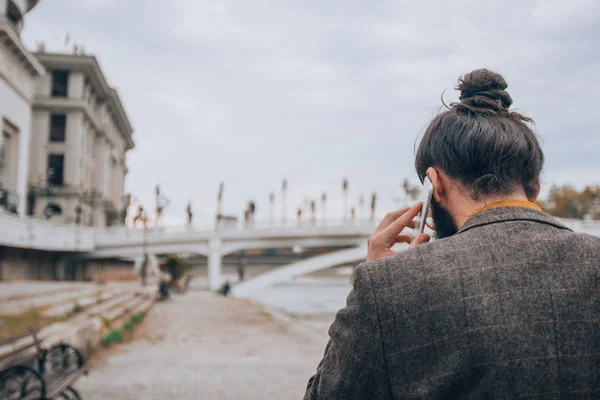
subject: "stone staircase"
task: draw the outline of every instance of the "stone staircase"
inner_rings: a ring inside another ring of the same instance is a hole
[[[65,322],[54,323],[40,331],[38,337],[44,340],[44,347],[59,342],[67,342],[79,348],[85,353],[90,352],[99,344],[103,336],[111,329],[120,327],[122,323],[136,313],[141,311],[146,312],[153,304],[156,298],[156,286],[152,285],[144,288],[133,285],[118,287],[98,285],[81,288],[74,287],[69,290],[45,292],[38,295],[24,296],[0,301],[0,315],[17,315],[21,313],[33,311],[46,318],[56,318]],[[0,348],[0,353],[6,349]]]

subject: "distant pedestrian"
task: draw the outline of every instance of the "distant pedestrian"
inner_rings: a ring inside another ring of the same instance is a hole
[[[217,293],[222,295],[227,297],[231,290],[231,286],[228,280],[222,286],[217,292]]]
[[[244,257],[242,257],[238,265],[237,270],[239,281],[243,281],[244,279],[246,269],[247,265],[247,259]]]
[[[140,268],[141,282],[142,287],[146,287],[146,282],[149,263],[149,258],[147,253],[145,253],[142,260]]]

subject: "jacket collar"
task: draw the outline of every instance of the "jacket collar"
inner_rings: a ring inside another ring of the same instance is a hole
[[[554,226],[560,229],[570,230],[569,228],[562,224],[546,213],[544,212],[529,208],[509,206],[507,207],[499,207],[486,209],[470,217],[458,232],[458,234],[476,227],[497,223],[512,221],[530,221],[542,223]]]

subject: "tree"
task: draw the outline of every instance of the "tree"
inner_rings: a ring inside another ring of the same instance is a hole
[[[543,210],[554,216],[562,218],[589,219],[600,219],[600,185],[592,186],[586,186],[581,192],[569,185],[562,186],[552,186],[546,200],[538,201]]]

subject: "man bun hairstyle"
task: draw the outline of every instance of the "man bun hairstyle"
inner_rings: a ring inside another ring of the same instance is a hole
[[[451,104],[449,108],[436,116],[427,128],[417,150],[415,165],[417,173],[422,181],[425,177],[427,168],[432,167],[439,168],[452,178],[460,182],[475,200],[481,197],[507,195],[522,187],[527,197],[534,197],[544,162],[544,155],[535,134],[528,125],[532,119],[510,109],[513,100],[506,90],[508,86],[504,78],[499,74],[486,69],[479,69],[465,75],[459,79],[457,89],[461,92],[459,102]]]

